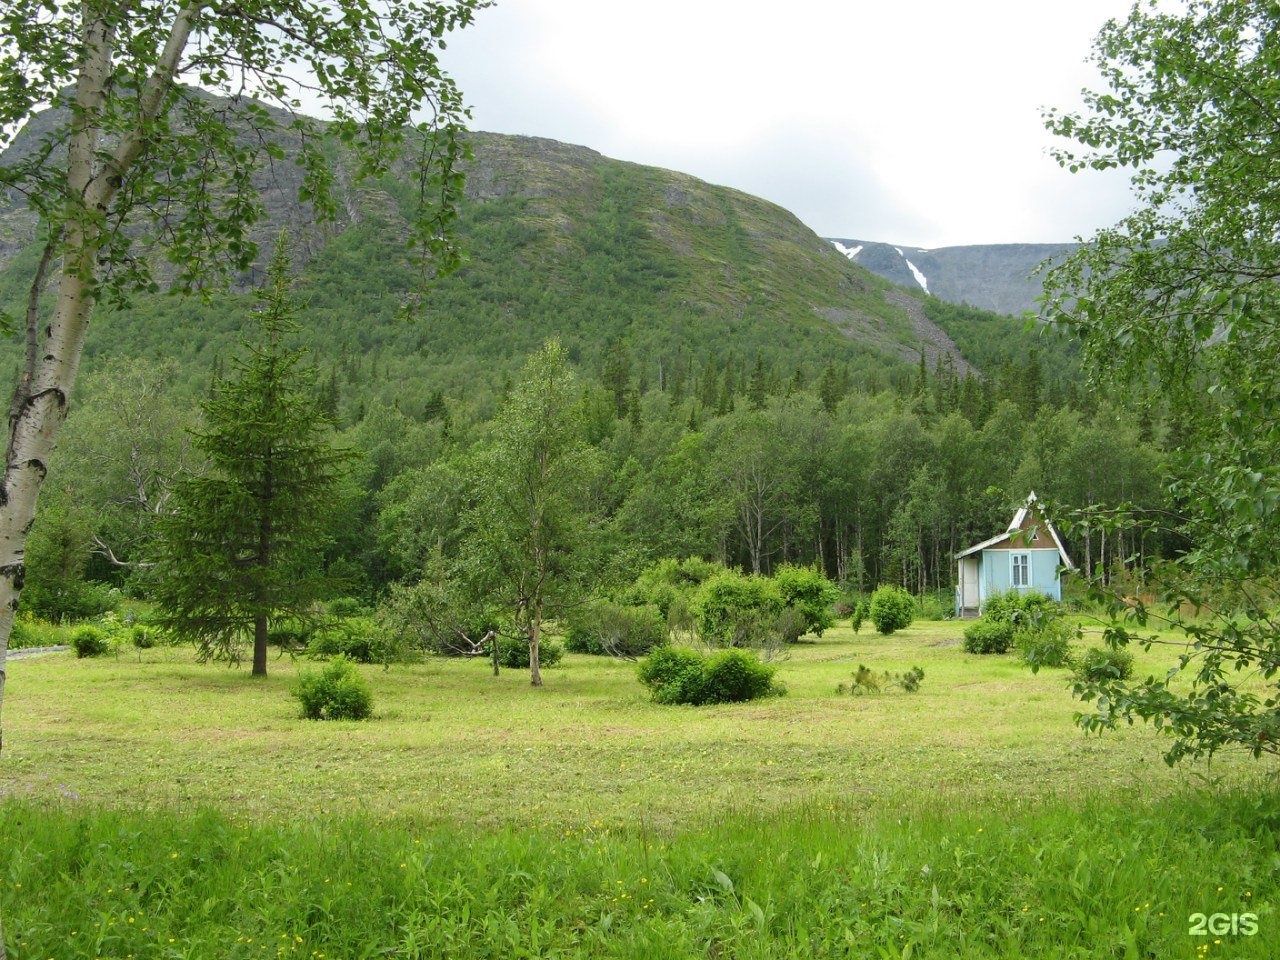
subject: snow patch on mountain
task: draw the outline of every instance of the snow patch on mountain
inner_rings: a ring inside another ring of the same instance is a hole
[[[838,241],[833,240],[831,241],[837,250],[849,260],[854,260],[863,249],[863,245],[859,245],[855,247],[851,248],[844,245]]]
[[[904,257],[906,264],[917,282],[926,293],[928,293],[928,281],[924,274],[908,259]]]

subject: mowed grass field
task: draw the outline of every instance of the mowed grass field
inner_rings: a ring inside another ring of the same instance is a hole
[[[272,659],[265,681],[167,648],[86,661],[64,653],[10,663],[0,775],[0,895],[7,944],[17,957],[446,956],[806,957],[810,956],[1269,957],[1280,935],[1275,766],[1236,756],[1170,769],[1161,761],[1162,738],[1145,726],[1087,738],[1075,726],[1066,670],[1029,671],[1012,656],[970,656],[959,646],[963,624],[923,622],[887,638],[842,626],[775,663],[788,695],[748,704],[695,708],[651,704],[630,663],[570,654],[538,690],[516,669],[492,678],[486,662],[433,660],[414,666],[364,667],[375,694],[375,718],[364,722],[304,722],[288,689],[306,660]],[[861,662],[878,672],[924,668],[920,692],[836,696]],[[1259,933],[1191,934],[1194,913],[1255,914]],[[1164,673],[1177,652],[1137,652],[1137,674]]]
[[[1001,802],[1015,805],[1126,792],[1161,796],[1195,774],[1234,777],[1258,766],[1229,757],[1211,767],[1166,768],[1158,736],[1143,726],[1091,739],[1075,728],[1067,670],[1044,670],[1035,676],[1012,656],[966,655],[958,622],[925,622],[888,637],[838,627],[775,663],[788,695],[748,704],[682,708],[652,704],[629,662],[573,654],[546,672],[544,688],[530,687],[526,671],[506,670],[494,679],[486,662],[434,659],[416,666],[362,667],[374,689],[376,716],[369,722],[303,722],[289,690],[297,671],[314,666],[309,660],[272,659],[265,682],[221,665],[196,664],[187,649],[124,650],[118,658],[76,660],[71,652],[11,663],[0,786],[9,796],[73,796],[96,806],[209,805],[226,810],[286,817],[303,796],[308,810],[411,817],[420,822],[572,826],[583,822],[630,823],[639,815],[656,827],[696,825],[729,812],[767,812],[800,802],[884,809],[885,804]],[[853,697],[834,694],[860,664],[897,673],[919,664],[926,673],[920,692]],[[1172,657],[1138,653],[1137,672],[1164,672]]]

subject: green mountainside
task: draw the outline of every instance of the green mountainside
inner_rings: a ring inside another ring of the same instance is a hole
[[[264,251],[281,226],[291,230],[300,295],[307,304],[303,337],[322,369],[340,370],[361,402],[386,401],[415,416],[437,390],[482,417],[504,381],[549,335],[559,335],[577,364],[597,371],[611,343],[626,343],[643,383],[661,387],[673,377],[694,377],[707,363],[744,369],[760,357],[783,379],[802,367],[810,377],[828,363],[839,363],[855,381],[897,376],[923,349],[931,367],[943,356],[961,373],[970,368],[951,336],[932,319],[922,300],[849,261],[785,210],[759,199],[678,173],[612,160],[586,148],[541,139],[475,133],[459,230],[470,263],[434,289],[417,321],[397,320],[398,310],[417,279],[402,246],[413,185],[407,174],[344,190],[341,221],[317,228],[296,198],[297,180],[285,162],[260,181],[268,219],[256,233]],[[221,358],[233,353],[255,276],[246,276],[238,290],[200,299],[141,296],[125,311],[100,310],[85,357],[88,371],[114,355],[175,360],[179,382],[202,383]],[[0,198],[0,303],[12,312],[21,304],[36,255],[34,221],[16,198]],[[9,150],[21,152],[51,121],[37,116]],[[992,316],[988,320],[1003,338],[1019,324]]]

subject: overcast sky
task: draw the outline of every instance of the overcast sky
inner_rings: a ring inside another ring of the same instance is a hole
[[[1091,41],[1107,18],[1126,15],[1129,0],[924,0],[890,3],[880,0],[643,0],[502,0],[449,42],[444,62],[464,91],[478,130],[540,136],[589,146],[610,157],[674,169],[766,198],[789,209],[820,234],[930,247],[961,244],[1068,240],[1114,222],[1129,209],[1125,177],[1066,173],[1050,158],[1040,108],[1074,105],[1083,86],[1097,86],[1096,72],[1086,63]]]

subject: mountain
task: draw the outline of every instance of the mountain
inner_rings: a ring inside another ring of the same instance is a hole
[[[588,148],[537,138],[475,133],[468,136],[473,153],[458,230],[470,262],[432,291],[417,322],[397,320],[397,309],[416,278],[402,246],[414,188],[406,169],[351,187],[351,165],[337,144],[332,147],[344,186],[338,222],[317,227],[296,197],[297,180],[282,163],[259,180],[268,217],[256,232],[264,258],[279,227],[289,226],[305,318],[303,339],[322,365],[341,371],[364,399],[394,403],[411,414],[439,390],[485,415],[506,377],[549,336],[559,336],[577,362],[598,370],[611,343],[624,343],[642,381],[660,387],[670,375],[693,376],[707,365],[744,367],[760,357],[784,377],[800,366],[814,374],[829,362],[843,365],[855,379],[901,370],[924,350],[930,365],[945,356],[961,374],[971,366],[950,334],[930,316],[923,296],[901,289],[839,251],[773,203],[679,173],[611,159]],[[234,352],[256,270],[232,290],[203,300],[155,295],[138,297],[128,310],[99,309],[86,352],[87,369],[114,356],[175,360],[190,382],[204,381],[218,360]],[[34,220],[15,196],[0,197],[0,305],[12,310],[21,304],[36,255]],[[14,155],[30,149],[31,137],[56,125],[53,111],[35,118],[10,147]],[[1016,338],[1014,321],[980,317],[980,323]]]
[[[927,249],[845,238],[830,238],[832,245],[851,261],[901,286],[921,290],[948,302],[1014,316],[1036,309],[1036,299],[1041,293],[1040,281],[1034,274],[1041,263],[1060,258],[1078,248],[1078,244],[1005,244],[958,246]]]

